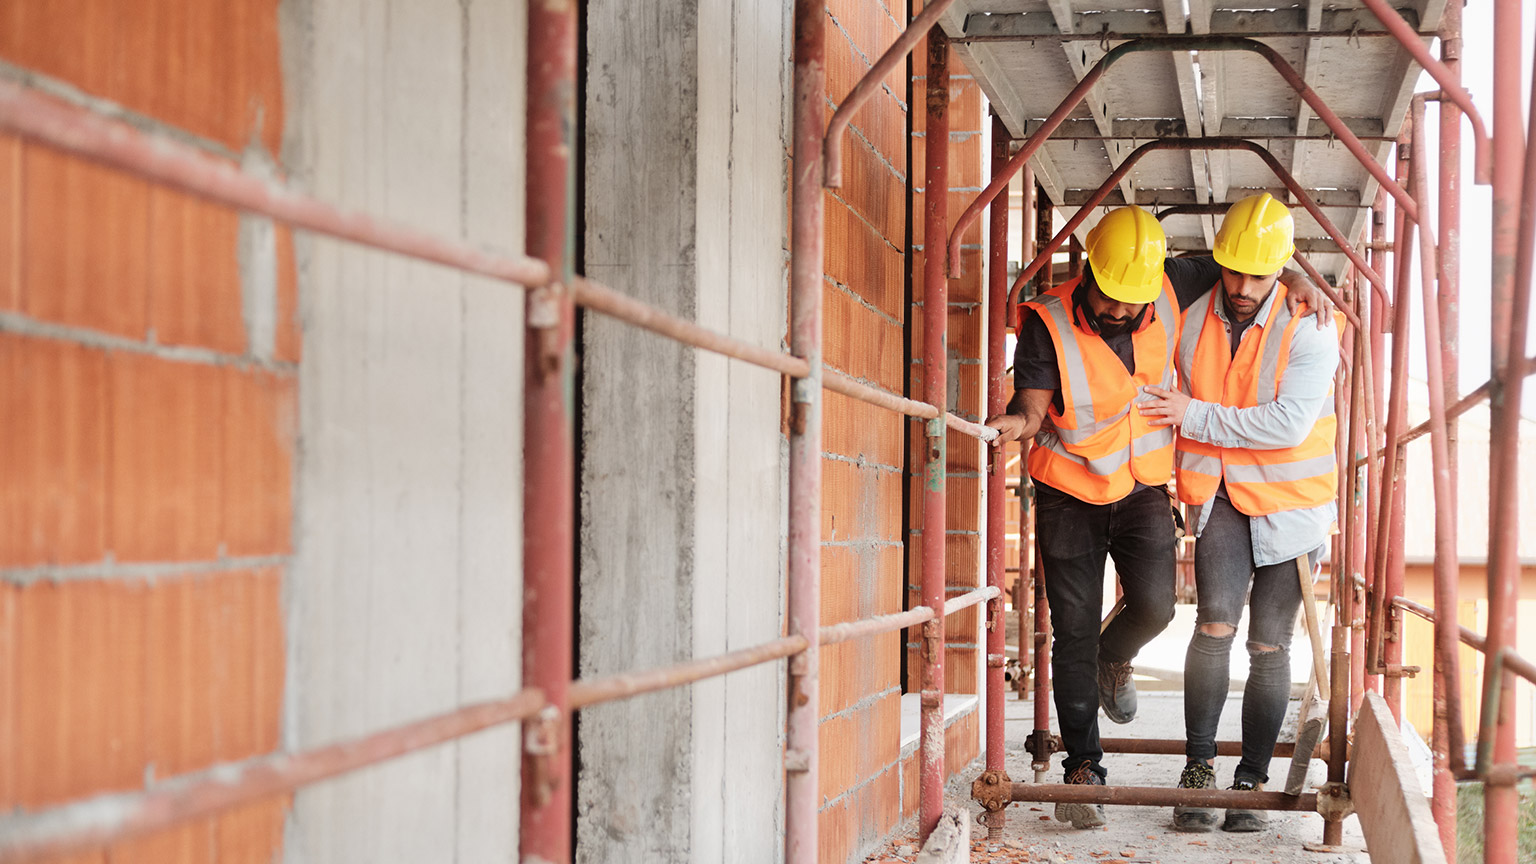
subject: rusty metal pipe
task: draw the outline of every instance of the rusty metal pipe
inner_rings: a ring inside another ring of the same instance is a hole
[[[1185,755],[1187,743],[1186,739],[1108,738],[1100,738],[1100,746],[1105,753],[1120,753],[1154,755]],[[1217,741],[1216,746],[1218,756],[1242,756],[1242,741]],[[1273,755],[1277,758],[1290,758],[1295,752],[1295,742],[1277,742]]]
[[[1048,262],[1050,258],[1083,222],[1091,212],[1146,154],[1160,150],[1211,150],[1246,151],[1258,155],[1330,236],[1359,271],[1365,275],[1378,290],[1385,292],[1385,282],[1364,260],[1306,191],[1265,147],[1247,139],[1224,137],[1168,139],[1149,142],[1132,151],[1080,208],[1066,224],[1019,274],[1010,290],[1010,304],[1015,304],[1023,285]]]
[[[943,601],[944,618],[960,611],[1001,596],[1001,587],[985,586],[974,590]]]
[[[1203,789],[1185,789],[1174,787],[1096,786],[1069,784],[1012,783],[1012,799],[1017,802],[1078,803],[1167,807],[1184,806],[1251,809],[1281,811],[1316,811],[1317,796],[1313,792],[1295,796],[1273,791],[1246,791]]]
[[[575,611],[574,604],[575,491],[574,486],[574,350],[575,314],[570,292],[556,284],[536,287],[525,296],[524,421],[522,681],[543,691],[549,703],[536,725],[525,726],[521,764],[519,852],[522,860],[568,861],[572,858],[573,814],[572,742],[568,690],[574,674]],[[526,251],[543,261],[560,283],[568,284],[573,274],[576,227],[572,155],[576,152],[577,9],[574,0],[554,0],[528,8],[527,58]]]
[[[574,681],[570,686],[570,705],[572,710],[692,683],[787,657],[803,651],[807,646],[806,637],[794,635],[716,656],[687,661],[659,668],[621,673],[596,679]]]
[[[897,631],[921,624],[934,618],[933,610],[923,605],[903,612],[870,617],[859,621],[822,626],[819,630],[819,644],[823,646],[840,643],[888,632]]]
[[[1360,318],[1344,299],[1327,281],[1306,257],[1297,252],[1293,252],[1292,258],[1309,278],[1329,299],[1337,310],[1341,312],[1349,323],[1359,330],[1362,326]]]
[[[1048,602],[1044,579],[1043,567],[1037,535],[1033,538],[1034,550],[1033,586],[1034,592],[1034,623],[1033,630],[1035,683],[1032,708],[1033,730],[1031,740],[1036,745],[1032,749],[1032,764],[1038,781],[1049,767],[1050,753],[1045,744],[1049,741],[1050,709],[1051,655],[1052,645]]]
[[[1487,654],[1491,662],[1483,683],[1484,711],[1480,714],[1478,771],[1485,777],[1484,821],[1486,860],[1492,864],[1516,861],[1518,794],[1515,785],[1489,769],[1513,770],[1516,759],[1514,680],[1497,673],[1498,666],[1516,646],[1519,586],[1519,451],[1523,377],[1518,374],[1527,342],[1533,262],[1533,235],[1536,231],[1536,148],[1528,145],[1536,136],[1536,113],[1530,117],[1531,127],[1522,134],[1520,123],[1521,0],[1496,0],[1494,8],[1494,114],[1492,232],[1492,395],[1491,399]]]
[[[883,82],[912,51],[915,46],[934,26],[955,0],[933,0],[910,22],[906,28],[849,92],[833,114],[828,124],[823,145],[824,186],[835,189],[842,185],[841,157],[844,133],[855,113],[882,88]]]
[[[1435,509],[1435,552],[1433,582],[1436,607],[1457,609],[1460,572],[1456,521],[1457,493],[1452,474],[1450,437],[1446,415],[1446,382],[1443,362],[1440,308],[1434,285],[1438,272],[1434,225],[1427,223],[1420,226],[1420,269],[1427,368],[1431,455]],[[1451,752],[1464,747],[1460,699],[1460,681],[1457,636],[1449,619],[1435,623],[1434,688],[1439,696],[1432,701],[1436,726],[1441,728],[1447,749],[1443,762],[1436,753],[1436,778],[1443,786],[1448,780],[1453,787]],[[1428,156],[1423,134],[1413,136],[1410,187],[1418,195],[1427,189]],[[1418,95],[1411,101],[1411,121],[1415,130],[1425,130],[1425,99]],[[1449,816],[1454,823],[1454,807],[1449,808]]]
[[[262,215],[293,226],[384,251],[392,252],[532,288],[550,282],[553,272],[547,263],[533,256],[513,255],[442,237],[356,211],[347,211],[303,194],[275,180],[258,177],[240,170],[235,164],[163,134],[150,133],[15,81],[0,78],[0,129],[33,142],[219,204]]]
[[[1006,453],[1004,447],[990,447],[987,456],[986,497],[986,574],[988,587],[997,590],[997,596],[988,602],[987,631],[985,717],[986,768],[990,770],[1004,770],[1005,732],[1004,712],[1006,629],[1003,598],[1006,519]],[[987,278],[988,294],[987,317],[987,415],[992,416],[1003,414],[1007,403],[1004,394],[1007,305],[1007,274],[1009,206],[1006,196],[991,205]],[[1007,158],[1010,140],[1005,124],[994,113],[992,127],[993,140],[992,167],[997,172]],[[989,833],[1002,830],[1003,825],[1000,821]]]
[[[1362,4],[1371,11],[1422,68],[1430,74],[1440,86],[1442,94],[1459,107],[1471,122],[1474,135],[1474,157],[1475,183],[1486,185],[1494,180],[1491,158],[1491,142],[1484,123],[1473,102],[1471,95],[1461,86],[1459,73],[1454,72],[1434,57],[1417,32],[1384,0],[1361,0]]]
[[[1372,157],[1358,138],[1294,68],[1274,48],[1250,38],[1212,35],[1195,36],[1149,36],[1126,42],[1111,49],[1085,75],[1006,165],[1002,174],[994,178],[963,212],[950,236],[947,248],[951,276],[961,276],[959,252],[963,235],[979,217],[981,212],[1000,192],[1022,164],[1032,157],[1083,99],[1113,63],[1131,53],[1181,50],[1196,51],[1248,51],[1263,56],[1312,109],[1362,165],[1408,212],[1417,214],[1416,204]],[[1337,241],[1340,232],[1329,230]]]
[[[124,839],[156,832],[458,739],[495,726],[531,718],[547,705],[541,690],[528,687],[503,700],[467,706],[448,713],[382,730],[356,739],[296,753],[262,757],[164,781],[149,790],[99,796],[47,810],[0,817],[0,862],[7,864],[48,860],[91,851]]]
[[[928,37],[926,92],[924,230],[925,258],[923,272],[923,396],[933,405],[947,405],[947,344],[948,288],[941,254],[947,223],[949,148],[949,44],[942,32],[935,30]],[[943,730],[943,695],[945,683],[945,623],[938,620],[926,622],[920,642],[921,670],[919,769],[919,837],[925,840],[937,825],[942,814],[945,773],[945,736]],[[946,474],[946,429],[930,420],[926,438],[926,459],[922,497],[921,595],[926,606],[943,609],[945,584]]]
[[[823,290],[825,243],[821,160],[826,96],[825,12],[822,0],[796,0],[794,8],[790,326],[791,352],[808,360],[809,376],[792,382],[789,453],[789,513],[787,551],[787,601],[788,633],[808,640],[806,647],[789,662],[789,696],[785,750],[786,797],[785,864],[814,864],[819,853],[818,814],[820,804],[818,739],[819,713],[819,646],[813,643],[820,624],[822,413]]]
[[[1388,613],[1385,598],[1393,594],[1387,588],[1387,575],[1390,564],[1394,504],[1402,494],[1399,452],[1403,452],[1398,442],[1406,416],[1407,356],[1411,294],[1408,289],[1408,261],[1399,251],[1394,269],[1394,295],[1392,305],[1392,343],[1391,366],[1393,372],[1387,406],[1386,440],[1382,462],[1381,493],[1377,499],[1378,511],[1373,515],[1375,543],[1370,583],[1372,594],[1372,609],[1370,614],[1366,666],[1367,674],[1380,675],[1385,658],[1385,627]],[[1399,250],[1411,249],[1414,225],[1399,212],[1399,230],[1394,238],[1394,246]],[[1399,143],[1400,164],[1407,149],[1406,129]]]
[[[822,368],[822,386],[829,390],[912,417],[931,420],[940,416],[939,409],[927,402],[905,398],[863,383],[835,370]],[[987,426],[970,421],[951,413],[944,413],[944,420],[946,427],[984,441],[989,441],[997,437],[997,431]]]

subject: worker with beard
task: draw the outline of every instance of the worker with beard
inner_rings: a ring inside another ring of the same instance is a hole
[[[1096,714],[1100,708],[1116,723],[1129,723],[1137,711],[1131,659],[1172,620],[1175,598],[1175,517],[1167,486],[1173,469],[1174,430],[1152,424],[1134,407],[1150,384],[1172,388],[1181,308],[1208,294],[1220,278],[1220,267],[1210,258],[1167,259],[1165,234],[1152,214],[1130,205],[1109,212],[1086,236],[1088,267],[1083,274],[1023,304],[1014,365],[1015,392],[1005,412],[986,421],[1000,432],[995,444],[1032,437],[1036,441],[1026,464],[1035,489],[1036,527],[1053,632],[1052,679],[1063,748],[1066,783],[1103,786],[1106,776]],[[1106,555],[1114,560],[1122,591],[1123,610],[1100,632]],[[1082,829],[1105,824],[1102,805],[1057,804],[1054,818]]]
[[[1332,383],[1338,360],[1337,334],[1328,315],[1321,330],[1297,319],[1284,301],[1290,292],[1276,277],[1293,252],[1294,222],[1287,208],[1266,193],[1233,203],[1222,221],[1213,252],[1222,268],[1220,289],[1193,303],[1186,312],[1178,348],[1179,389],[1151,389],[1156,398],[1139,407],[1156,429],[1180,428],[1175,457],[1176,487],[1196,529],[1197,627],[1187,651],[1185,672],[1186,766],[1180,777],[1180,788],[1215,788],[1216,729],[1228,694],[1230,652],[1245,603],[1250,609],[1246,645],[1250,664],[1242,702],[1242,757],[1234,772],[1233,790],[1262,790],[1292,688],[1289,647],[1305,584],[1309,592],[1336,510],[1337,474]],[[1261,831],[1267,820],[1262,810],[1238,807],[1227,809],[1221,828],[1236,832]],[[1175,807],[1175,828],[1209,832],[1218,820],[1214,808]]]

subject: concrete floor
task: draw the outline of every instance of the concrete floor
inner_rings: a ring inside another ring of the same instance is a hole
[[[987,843],[985,827],[972,823],[972,862],[1161,862],[1187,864],[1365,864],[1364,840],[1355,816],[1345,821],[1343,852],[1306,852],[1304,844],[1320,843],[1323,824],[1320,815],[1296,813],[1273,814],[1270,829],[1254,834],[1186,834],[1173,831],[1170,808],[1124,806],[1108,808],[1108,825],[1101,829],[1080,831],[1052,819],[1053,804],[1016,803],[1008,811],[1008,821],[1001,843]],[[1180,693],[1142,693],[1139,716],[1132,723],[1119,727],[1101,718],[1101,733],[1118,737],[1183,737],[1182,698]],[[1173,786],[1184,763],[1183,757],[1112,754],[1105,758],[1111,783],[1119,785]],[[1030,704],[1011,699],[1006,704],[1006,768],[1014,781],[1034,779],[1023,740],[1032,728]],[[908,823],[894,841],[868,860],[875,862],[912,862],[916,856],[915,825]],[[975,772],[966,772],[946,790],[947,806],[964,808],[974,816],[982,811],[969,797],[969,783]],[[1240,724],[1240,694],[1233,694],[1222,717],[1221,740],[1238,740]],[[1218,782],[1223,788],[1230,783],[1237,756],[1217,759]],[[1273,778],[1284,778],[1289,761],[1276,759],[1269,772]],[[1308,784],[1322,783],[1325,769],[1322,762],[1314,762]],[[1060,782],[1060,757],[1054,760],[1047,782]],[[1281,738],[1292,735],[1289,722]]]
[[[1369,861],[1357,818],[1346,819],[1342,852],[1309,852],[1303,844],[1321,844],[1323,821],[1316,813],[1273,813],[1267,831],[1250,834],[1185,834],[1172,830],[1171,808],[1109,807],[1106,828],[1080,831],[1052,819],[1054,805],[1018,803],[1008,809],[1008,822],[1001,843],[987,843],[985,828],[972,822],[972,862],[1085,862],[1106,861],[1179,864],[1364,864]],[[1138,718],[1121,727],[1100,716],[1101,734],[1107,737],[1184,738],[1182,691],[1177,671],[1183,667],[1183,653],[1193,630],[1193,607],[1179,606],[1175,622],[1137,656],[1136,665],[1160,679],[1137,677],[1140,693]],[[1183,757],[1109,754],[1104,762],[1113,785],[1174,786],[1185,761]],[[1010,695],[1005,704],[1007,773],[1017,782],[1035,779],[1024,743],[1033,726],[1031,704]],[[1241,687],[1246,674],[1246,653],[1237,649],[1232,656],[1233,689],[1222,717],[1219,738],[1224,741],[1240,741]],[[913,862],[917,853],[915,821],[907,823],[892,842],[868,860],[872,862]],[[979,762],[952,782],[946,792],[948,806],[963,808],[974,816],[982,811],[969,797],[969,782],[982,770]],[[1310,658],[1305,633],[1298,631],[1292,645],[1294,692],[1298,694],[1306,680]],[[1229,786],[1238,757],[1219,757],[1216,763],[1218,786]],[[1275,759],[1271,766],[1272,785],[1282,785],[1289,769],[1289,759]],[[1293,740],[1298,700],[1293,700],[1280,740]],[[1308,780],[1309,788],[1325,781],[1325,764],[1313,761]],[[1061,782],[1060,755],[1053,760],[1046,782]]]

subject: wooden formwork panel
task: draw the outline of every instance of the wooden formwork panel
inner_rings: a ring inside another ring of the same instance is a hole
[[[1446,860],[1428,802],[1419,784],[1408,752],[1402,740],[1396,723],[1384,699],[1376,693],[1367,692],[1356,720],[1354,745],[1347,778],[1353,800],[1372,860],[1400,864],[1443,864]]]

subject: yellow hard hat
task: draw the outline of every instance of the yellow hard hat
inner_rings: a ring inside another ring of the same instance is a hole
[[[1163,265],[1166,254],[1166,238],[1161,226],[1152,214],[1136,206],[1127,206],[1111,211],[1087,234],[1086,249],[1091,269],[1100,290],[1111,299],[1126,303],[1146,303],[1154,301],[1160,294],[1164,277]]]
[[[1229,207],[1216,236],[1212,255],[1220,265],[1232,271],[1255,276],[1266,276],[1279,272],[1294,250],[1294,221],[1287,207],[1266,192],[1240,199]]]

